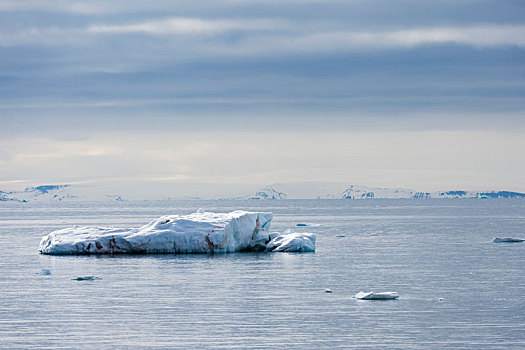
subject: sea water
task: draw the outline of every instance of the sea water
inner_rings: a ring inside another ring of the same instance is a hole
[[[525,237],[525,200],[459,200],[363,200],[203,201],[149,201],[102,203],[0,203],[0,347],[7,349],[24,348],[47,349],[96,348],[265,349],[348,348],[395,349],[504,349],[525,347],[525,243],[492,244],[493,236]],[[76,225],[87,226],[137,227],[165,214],[187,214],[199,210],[226,212],[238,209],[274,212],[273,231],[282,231],[291,228],[299,232],[311,232],[317,235],[316,253],[243,253],[215,255],[54,256],[40,255],[37,247],[42,236],[54,230]],[[352,297],[360,291],[392,291],[400,293],[399,299],[387,301],[360,301]],[[93,280],[74,280],[80,276],[96,276]],[[305,222],[321,225],[295,226]]]

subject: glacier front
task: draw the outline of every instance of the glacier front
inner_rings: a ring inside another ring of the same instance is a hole
[[[119,228],[89,227],[75,227],[55,231],[43,237],[39,246],[40,253],[57,255],[76,254],[106,254],[185,253],[227,253],[245,251],[267,251],[267,246],[278,234],[268,232],[274,214],[267,212],[258,212],[236,211],[228,213],[213,213],[200,210],[195,213],[187,215],[171,215],[163,216],[141,227],[125,229]],[[289,249],[286,251],[306,251],[299,249]]]

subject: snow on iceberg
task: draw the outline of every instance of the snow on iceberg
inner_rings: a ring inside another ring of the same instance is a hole
[[[52,232],[42,238],[39,248],[40,253],[57,255],[70,254],[105,254],[128,253],[226,253],[231,252],[264,250],[270,239],[269,229],[273,213],[237,211],[229,213],[211,213],[200,210],[195,213],[187,215],[171,215],[163,216],[141,227],[128,229],[93,227],[80,227],[68,228]]]
[[[279,235],[275,235],[271,240],[266,246],[266,251],[275,252],[315,252],[315,247],[316,235],[309,233],[296,233],[292,230],[288,230],[284,233]]]

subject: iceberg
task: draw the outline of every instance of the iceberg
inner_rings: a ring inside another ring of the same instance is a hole
[[[309,233],[296,233],[291,230],[286,230],[284,234],[277,235],[271,239],[269,243],[266,246],[266,251],[271,252],[315,252],[315,247],[316,235]]]
[[[292,230],[287,230],[283,233],[269,233],[270,225],[274,214],[267,212],[258,212],[236,211],[228,213],[212,213],[199,209],[196,213],[185,215],[171,215],[163,216],[141,227],[136,228],[73,227],[51,232],[42,238],[39,247],[40,253],[54,255],[115,254],[210,253],[227,253],[247,251],[286,252],[315,252],[316,235],[309,233],[296,233]]]
[[[43,254],[63,255],[68,254],[114,254],[175,253],[226,253],[244,251],[263,251],[270,240],[269,227],[274,214],[263,212],[256,212],[236,211],[228,213],[213,213],[200,210],[195,213],[187,215],[171,215],[163,216],[139,228],[74,227],[55,231],[42,238],[38,250]]]
[[[377,293],[373,292],[364,292],[362,291],[355,295],[355,298],[363,300],[386,300],[397,299],[400,295],[396,292],[381,292]]]
[[[515,238],[505,237],[499,238],[501,237],[496,237],[491,241],[494,243],[517,243],[525,241],[525,239]]]

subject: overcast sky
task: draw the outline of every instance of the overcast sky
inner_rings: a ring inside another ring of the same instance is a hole
[[[313,0],[125,1],[0,0],[0,188],[45,184],[120,181],[145,184],[178,182],[245,183],[265,184],[302,181],[330,181],[379,186],[396,186],[427,190],[460,188],[525,190],[525,2],[521,0],[372,0],[320,1]]]

